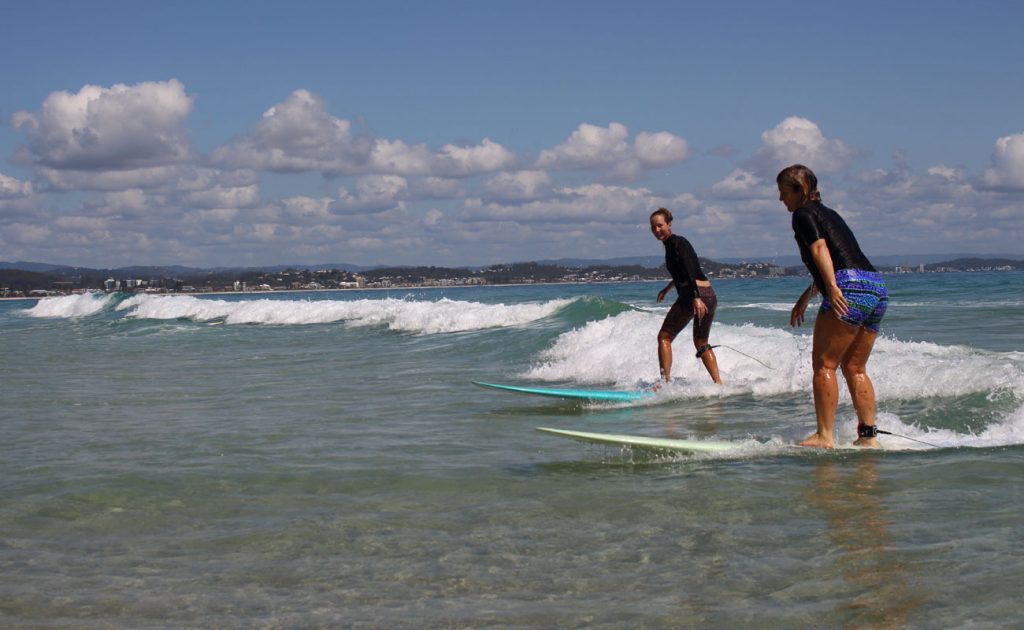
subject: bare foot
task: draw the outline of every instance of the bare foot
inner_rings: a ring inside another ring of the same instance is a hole
[[[815,433],[806,438],[806,439],[798,444],[801,446],[823,448],[834,448],[834,443],[831,439],[827,439],[819,434]]]
[[[873,437],[859,437],[853,444],[856,446],[867,448],[881,448],[881,446],[877,439]]]

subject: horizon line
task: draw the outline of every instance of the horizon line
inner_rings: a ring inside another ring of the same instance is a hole
[[[375,263],[366,264],[349,262],[315,263],[270,263],[246,265],[223,265],[191,266],[178,263],[156,264],[125,264],[118,266],[99,266],[51,263],[47,262],[19,260],[13,261],[0,261],[0,265],[16,265],[20,264],[79,269],[112,270],[136,267],[148,268],[177,267],[200,270],[219,269],[261,269],[271,267],[300,268],[333,268],[356,267],[366,270],[387,268],[424,267],[459,269],[485,268],[491,266],[535,263],[540,264],[558,264],[558,261],[570,261],[593,262],[648,258],[661,258],[657,254],[617,256],[606,258],[572,257],[551,258],[474,264],[449,265],[422,263],[383,264]],[[873,258],[888,258],[897,257],[912,258],[935,257],[950,257],[950,261],[962,258],[1003,259],[1024,261],[1024,254],[999,253],[995,254],[963,253],[931,253],[909,254],[878,254]],[[798,254],[762,256],[725,256],[717,258],[706,256],[699,256],[712,262],[719,262],[729,259],[742,261],[746,263],[770,263],[772,259],[784,258],[800,260]],[[20,267],[8,267],[16,270]]]

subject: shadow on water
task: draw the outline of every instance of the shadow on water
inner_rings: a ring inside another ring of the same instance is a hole
[[[625,447],[620,450],[613,447],[595,446],[591,447],[602,459],[563,461],[552,461],[535,464],[529,467],[521,466],[509,467],[507,471],[519,475],[567,476],[572,477],[589,476],[604,477],[624,472],[635,473],[658,472],[664,469],[665,464],[677,464],[684,463],[677,457],[658,455],[649,451],[645,452],[633,451]]]
[[[610,422],[619,422],[626,423],[637,420],[638,414],[636,408],[624,407],[618,408],[600,407],[574,401],[559,401],[561,402],[545,403],[537,405],[496,408],[488,411],[486,415],[494,417],[505,416],[512,418],[544,418],[548,423],[555,422],[562,416],[589,421]]]
[[[925,603],[926,597],[913,587],[921,580],[914,574],[914,564],[896,550],[890,532],[892,514],[879,497],[885,493],[880,486],[876,457],[868,456],[844,462],[828,459],[817,462],[814,471],[813,484],[806,489],[806,497],[809,504],[822,510],[827,527],[826,537],[839,553],[827,556],[834,561],[834,569],[843,579],[851,596],[837,605],[837,613],[845,620],[844,627],[899,628],[906,627],[909,615]]]

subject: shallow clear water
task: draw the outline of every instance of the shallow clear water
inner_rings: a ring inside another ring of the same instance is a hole
[[[886,436],[884,452],[812,452],[787,445],[813,430],[808,327],[789,330],[788,311],[806,279],[718,281],[719,311],[711,337],[772,367],[725,348],[717,349],[726,387],[711,386],[683,336],[676,342],[676,381],[650,401],[628,405],[589,405],[482,390],[471,380],[626,389],[653,383],[657,376],[654,337],[666,307],[653,302],[659,283],[510,287],[216,297],[114,298],[91,296],[0,303],[0,625],[16,627],[691,627],[1007,627],[1021,620],[1024,450],[1024,273],[887,275],[894,301],[869,366],[878,392],[879,427],[935,445]],[[537,426],[742,442],[735,454],[667,456],[580,444],[535,432]],[[837,421],[839,442],[852,441],[855,417],[844,392]]]

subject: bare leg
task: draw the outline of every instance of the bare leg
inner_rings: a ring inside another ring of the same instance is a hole
[[[661,374],[665,382],[669,382],[673,358],[672,351],[672,345],[673,337],[668,333],[664,331],[660,331],[658,335],[658,355]]]
[[[842,359],[842,368],[858,418],[859,424],[874,426],[876,421],[876,402],[873,384],[866,371],[866,364],[875,341],[877,337],[877,333],[861,327]],[[876,438],[870,437],[858,437],[854,444],[859,446],[870,447],[876,447],[880,446]]]
[[[715,383],[722,384],[718,368],[716,356],[712,349],[709,349],[701,355],[701,359],[705,368]],[[708,339],[694,339],[694,348],[698,350],[708,344]]]
[[[812,355],[813,387],[817,426],[817,431],[802,441],[799,445],[826,448],[834,448],[833,430],[835,414],[838,402],[838,387],[835,373],[840,361],[850,346],[859,329],[842,322],[836,317],[833,311],[818,314],[815,324]]]

